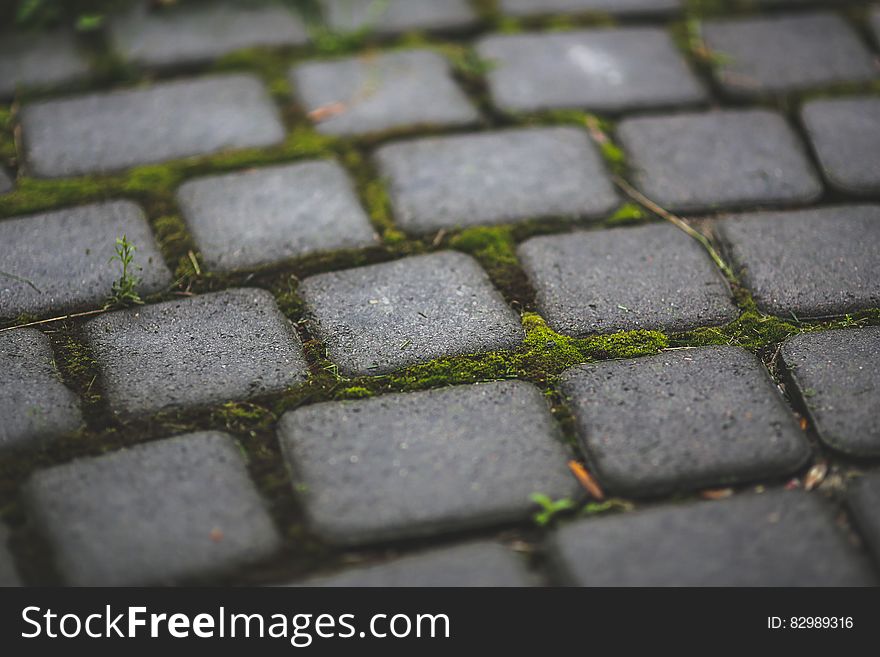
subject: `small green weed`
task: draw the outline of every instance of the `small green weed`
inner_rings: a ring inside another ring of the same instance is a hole
[[[529,498],[541,507],[541,511],[534,514],[533,519],[538,526],[544,527],[551,523],[556,516],[567,511],[574,509],[577,505],[574,501],[568,498],[563,498],[558,500],[554,500],[548,496],[542,493],[533,493]]]
[[[111,294],[105,307],[140,305],[144,303],[135,288],[141,280],[132,273],[134,257],[136,247],[127,240],[127,236],[123,234],[122,238],[116,238],[116,254],[110,258],[110,262],[117,261],[121,263],[122,271],[119,279],[113,282]]]

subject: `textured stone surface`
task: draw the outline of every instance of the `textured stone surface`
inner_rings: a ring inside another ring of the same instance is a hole
[[[136,248],[133,274],[141,279],[136,288],[142,295],[158,291],[171,283],[172,277],[163,260],[142,210],[131,202],[117,201],[77,207],[28,216],[5,219],[0,223],[0,259],[2,270],[17,277],[0,276],[0,318],[10,319],[25,313],[41,316],[77,309],[100,308],[111,294],[113,282],[121,276],[120,262],[110,260],[115,254],[116,240],[124,235]]]
[[[21,586],[21,581],[16,570],[14,560],[8,546],[9,534],[5,526],[0,523],[0,587],[6,587]]]
[[[880,7],[875,7],[870,13],[870,20],[871,26],[873,30],[874,36],[877,41],[880,41]]]
[[[264,290],[241,288],[102,315],[87,322],[84,331],[98,362],[106,397],[114,410],[125,413],[148,413],[172,406],[199,405],[246,398],[262,393],[280,391],[303,380],[308,372],[299,341],[290,322],[279,311],[272,296]]]
[[[83,424],[77,396],[63,385],[56,369],[49,339],[35,329],[21,329],[0,334],[0,416],[3,420],[0,430],[0,451],[12,448],[37,447],[58,436],[76,431]]]
[[[637,186],[654,201],[669,210],[696,211],[751,205],[807,203],[819,197],[823,188],[806,156],[804,148],[790,127],[780,115],[764,110],[731,110],[723,111],[627,119],[620,124],[618,135],[629,156]]]
[[[797,388],[823,441],[833,448],[859,456],[880,456],[880,330],[880,326],[855,330],[841,330],[802,334],[789,339],[784,343],[781,354],[792,381]]]
[[[317,131],[333,135],[356,135],[423,126],[453,126],[473,124],[479,119],[479,114],[453,80],[448,63],[438,53],[422,50],[410,50],[346,59],[307,62],[294,68],[290,77],[296,93],[308,112],[327,110],[327,117],[317,123]]]
[[[880,190],[880,99],[868,97],[813,101],[806,104],[802,111],[802,118],[826,179],[840,191],[853,193],[874,193]]]
[[[141,65],[158,66],[204,62],[236,50],[253,47],[276,47],[302,45],[308,40],[304,25],[295,14],[279,3],[250,4],[223,2],[215,2],[166,10],[147,10],[143,4],[110,22],[111,46],[127,61]]]
[[[448,30],[468,27],[476,22],[476,15],[467,0],[384,0],[378,3],[374,0],[322,0],[324,16],[329,27],[340,32],[367,31],[380,34],[391,34],[414,30]]]
[[[0,168],[0,194],[3,194],[12,190],[14,185],[11,176],[2,168]]]
[[[0,34],[0,97],[11,97],[18,86],[33,88],[40,88],[64,85],[83,80],[89,73],[88,58],[78,49],[73,32],[56,30],[41,34],[25,33],[16,34],[10,33]]]
[[[183,185],[178,192],[178,202],[204,261],[210,269],[224,271],[256,267],[328,250],[369,246],[377,240],[368,218],[360,205],[351,182],[343,169],[334,161],[317,161],[247,171],[193,180]]]
[[[764,93],[784,93],[838,83],[869,80],[878,74],[872,55],[842,17],[829,13],[818,12],[798,15],[750,18],[704,22],[701,33],[708,48],[719,57],[716,74],[724,90],[734,96],[751,96]]]
[[[616,29],[598,29],[550,34],[493,35],[482,39],[477,46],[480,57],[493,62],[487,76],[493,103],[501,109],[513,112],[568,108],[611,112],[694,104],[705,99],[705,93],[664,29],[648,27],[631,27]]]
[[[652,495],[784,475],[804,464],[810,454],[809,445],[758,358],[740,348],[723,346],[668,352],[647,358],[613,361],[579,366],[564,373],[562,389],[574,411],[579,438],[601,481],[614,493],[629,496]]]
[[[858,479],[850,485],[850,489],[848,493],[848,504],[855,518],[857,525],[869,548],[873,552],[876,564],[880,567],[880,472],[875,471]]]
[[[215,574],[270,556],[281,544],[278,534],[248,474],[239,448],[229,435],[206,431],[155,442],[95,458],[80,460],[35,473],[25,486],[25,502],[36,525],[51,544],[58,567],[67,584],[111,586],[166,583]]]
[[[494,543],[481,542],[440,549],[401,558],[385,563],[354,568],[340,573],[314,578],[303,582],[303,586],[322,587],[518,587],[529,586],[534,583],[521,558],[508,549]]]
[[[830,507],[819,497],[802,492],[775,492],[760,495],[744,494],[728,500],[693,503],[574,523],[560,530],[554,539],[554,549],[562,568],[575,584],[589,586],[854,586],[876,584],[876,578],[865,558],[854,549],[836,525]]]
[[[493,287],[486,274],[471,257],[455,252],[441,252],[377,265],[317,275],[306,279],[298,290],[316,319],[318,329],[332,361],[346,374],[378,374],[443,356],[464,354],[516,347],[525,337],[519,319]]]
[[[880,258],[877,247],[880,236],[880,206],[862,206],[829,207],[802,211],[753,213],[728,218],[715,224],[715,232],[723,242],[744,284],[752,293],[760,310],[781,316],[814,317],[840,314],[880,306]]]
[[[555,13],[606,13],[614,15],[643,14],[664,14],[678,11],[682,9],[682,0],[538,0],[500,0],[501,10],[505,13],[516,16],[528,16]]]
[[[555,330],[572,335],[639,329],[661,329],[675,331],[701,326],[723,324],[739,315],[726,282],[699,243],[674,227],[665,223],[646,226],[565,234],[532,238],[521,245],[518,251],[523,266],[537,293],[537,303],[541,313]]]
[[[159,83],[149,87],[91,94],[63,99],[44,101],[24,106],[21,117],[26,158],[34,174],[41,177],[57,177],[99,172],[103,173],[138,165],[238,148],[268,146],[284,140],[284,130],[277,112],[263,86],[256,77],[246,74],[229,74]]]
[[[544,397],[538,389],[521,381],[453,387],[418,393],[388,395],[366,400],[310,405],[283,416],[279,429],[281,443],[312,527],[331,542],[349,544],[458,530],[473,526],[524,519],[532,508],[529,496],[537,490],[555,498],[573,494],[577,486],[566,467],[566,453]]]
[[[618,200],[598,153],[584,131],[575,128],[561,127],[514,130],[461,136],[422,139],[393,144],[380,149],[377,154],[381,174],[388,179],[396,222],[405,229],[417,233],[464,226],[505,223],[544,217],[600,217],[614,209]]]

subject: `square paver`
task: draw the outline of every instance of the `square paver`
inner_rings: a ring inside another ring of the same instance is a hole
[[[566,466],[567,453],[541,391],[525,382],[505,382],[445,388],[433,391],[390,395],[364,400],[311,405],[284,415],[279,426],[279,438],[308,518],[317,533],[333,543],[351,544],[432,534],[524,519],[534,509],[529,495],[539,491],[555,499],[575,493],[577,485]]]
[[[309,113],[318,112],[326,114],[315,128],[321,133],[333,135],[360,135],[419,127],[458,126],[473,124],[479,120],[479,113],[453,79],[450,66],[443,57],[434,52],[423,50],[409,50],[337,60],[306,62],[291,69],[291,80],[300,101]]]
[[[509,130],[498,132],[413,140],[381,147],[376,156],[381,174],[389,180],[391,197],[397,223],[406,230],[416,233],[426,233],[446,228],[514,222],[545,217],[597,218],[611,212],[618,205],[618,199],[601,159],[585,132],[576,128],[560,127]]]
[[[880,192],[880,99],[869,97],[811,101],[804,106],[801,116],[825,177],[831,185],[844,192],[859,194]]]
[[[106,173],[134,166],[233,149],[269,146],[283,141],[285,133],[277,111],[261,82],[254,76],[246,74],[229,74],[159,83],[149,87],[91,94],[30,104],[22,108],[21,121],[26,160],[32,172],[39,177],[59,177],[93,173]]]
[[[502,12],[515,16],[525,16],[542,15],[554,13],[595,13],[617,15],[657,15],[677,12],[682,9],[682,0],[537,0],[500,0],[500,8]]]
[[[109,30],[111,45],[122,58],[132,63],[149,66],[181,65],[205,62],[236,50],[254,47],[278,47],[304,45],[308,39],[304,25],[294,13],[280,3],[251,4],[224,2],[214,2],[161,10],[148,10],[144,3],[110,21]]]
[[[325,343],[331,359],[346,375],[378,374],[441,357],[515,348],[525,338],[520,319],[493,287],[488,277],[473,258],[457,252],[442,252],[365,267],[316,275],[304,280],[298,291],[315,317],[319,334]]]
[[[133,274],[140,279],[136,289],[142,296],[156,292],[171,284],[172,276],[165,264],[142,210],[136,205],[126,200],[70,208],[34,215],[4,219],[0,224],[0,261],[4,272],[16,277],[0,276],[0,318],[13,319],[24,313],[40,316],[76,310],[101,308],[111,294],[113,282],[121,277],[121,263],[111,260],[115,253],[116,240],[125,236],[135,248]]]
[[[590,364],[573,368],[564,374],[562,388],[572,407],[580,440],[601,481],[614,493],[629,496],[645,496],[743,482],[788,474],[803,465],[810,456],[810,447],[764,367],[755,356],[739,348],[723,346],[666,352],[652,357]]]
[[[507,112],[524,112],[566,108],[611,112],[696,104],[705,100],[705,92],[664,29],[649,27],[628,27],[611,29],[594,29],[561,33],[494,35],[482,39],[477,45],[479,56],[493,63],[486,76],[493,103]]]
[[[831,13],[818,12],[795,15],[751,18],[704,22],[701,33],[707,46],[720,59],[716,66],[716,75],[724,91],[733,96],[750,96],[793,92],[837,83],[865,81],[874,78],[879,72],[868,49],[840,16]]]
[[[0,587],[15,587],[23,585],[16,569],[14,559],[12,554],[8,547],[9,533],[5,526],[0,523]]]
[[[699,326],[723,324],[736,318],[739,314],[726,281],[702,247],[694,240],[673,226],[665,224],[653,224],[646,226],[535,237],[525,242],[517,249],[523,267],[536,291],[538,308],[555,331],[571,335],[582,336],[592,333],[639,329],[685,330]]]
[[[357,198],[352,183],[341,166],[332,161],[315,161],[247,171],[193,180],[184,184],[177,193],[178,202],[201,255],[209,269],[224,271],[260,267],[288,259],[336,249],[365,247],[376,244],[377,237]]]
[[[280,537],[248,473],[240,449],[229,435],[213,432],[190,434],[139,446],[94,458],[79,460],[36,473],[25,485],[24,498],[34,522],[50,543],[61,574],[68,585],[123,586],[166,583],[216,574],[268,557],[280,547]]]
[[[875,7],[870,13],[870,23],[873,33],[874,37],[876,41],[880,42],[880,7]]]
[[[89,64],[86,55],[78,48],[74,33],[64,30],[54,30],[41,33],[26,32],[18,33],[0,33],[0,97],[7,98],[13,96],[17,87],[36,88],[46,88],[71,84],[81,81],[89,75]]]
[[[848,504],[854,516],[859,529],[873,553],[877,565],[880,566],[880,472],[875,472],[863,476],[851,483],[847,497]]]
[[[866,205],[852,205],[786,212],[761,212],[729,217],[715,224],[715,233],[723,243],[743,283],[752,293],[759,308],[764,312],[784,317],[821,317],[880,307],[880,257],[877,246],[880,235],[880,206]]]
[[[272,295],[264,290],[241,288],[102,315],[84,324],[84,332],[98,362],[105,395],[115,411],[130,414],[149,413],[172,407],[218,403],[283,390],[304,380],[308,371],[298,338],[291,323],[281,314]]]
[[[619,125],[618,135],[629,157],[635,181],[642,192],[666,209],[676,211],[702,211],[751,205],[773,205],[812,202],[822,194],[822,186],[806,155],[804,147],[781,115],[766,110],[731,110],[627,119]]]
[[[77,396],[62,383],[55,365],[52,349],[48,338],[35,329],[18,329],[0,334],[0,417],[4,418],[0,430],[0,452],[10,449],[42,446],[53,438],[75,432],[83,423]]]
[[[10,175],[0,166],[0,194],[4,194],[13,190],[14,184]]]
[[[854,586],[874,585],[877,581],[868,561],[856,551],[836,525],[831,508],[818,496],[798,491],[786,492],[775,491],[759,495],[743,494],[727,500],[670,506],[606,518],[579,521],[561,529],[553,539],[554,552],[566,579],[579,586]]]
[[[796,386],[821,439],[831,447],[854,455],[867,457],[880,456],[880,368],[880,327],[869,327],[864,329],[828,331],[802,334],[791,338],[783,344],[781,354],[792,382]]]
[[[394,34],[413,30],[440,31],[461,29],[472,26],[477,22],[477,17],[468,0],[383,0],[379,3],[374,0],[322,0],[323,14],[329,29],[339,32],[352,32],[365,31],[382,35]]]

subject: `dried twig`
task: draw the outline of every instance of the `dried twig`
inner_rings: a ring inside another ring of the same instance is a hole
[[[109,307],[100,309],[65,315],[47,319],[1,328],[0,329],[0,333],[13,330],[66,320],[102,314],[111,309]]]

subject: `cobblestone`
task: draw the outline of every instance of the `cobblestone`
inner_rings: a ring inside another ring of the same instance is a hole
[[[0,34],[0,98],[8,98],[13,96],[17,87],[40,89],[68,85],[83,81],[89,74],[89,66],[87,58],[78,47],[73,33],[61,29],[39,35],[28,33],[8,33]]]
[[[13,587],[21,585],[21,581],[16,569],[13,557],[8,547],[9,534],[5,526],[0,523],[0,587]]]
[[[377,5],[374,0],[323,0],[322,4],[327,24],[332,30],[340,32],[356,32],[365,30],[374,33],[385,35],[417,30],[445,31],[466,28],[474,25],[477,17],[467,0],[385,0],[381,5]]]
[[[0,194],[4,194],[13,190],[14,184],[9,174],[2,168],[0,168]]]
[[[542,0],[538,2],[531,0],[500,0],[500,5],[503,12],[515,16],[529,16],[556,13],[590,13],[620,15],[663,15],[680,11],[682,7],[682,0]]]
[[[855,518],[857,525],[873,554],[877,565],[880,565],[880,512],[880,474],[876,471],[859,478],[851,484],[848,494],[848,504]]]

